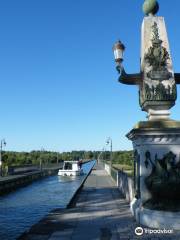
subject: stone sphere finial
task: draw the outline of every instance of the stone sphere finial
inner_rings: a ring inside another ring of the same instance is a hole
[[[145,0],[144,4],[143,5],[143,11],[145,14],[146,15],[155,15],[157,13],[159,9],[159,5],[157,1],[155,0]]]

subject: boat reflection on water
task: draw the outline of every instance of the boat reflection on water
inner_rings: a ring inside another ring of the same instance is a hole
[[[61,183],[65,183],[70,182],[76,180],[78,176],[66,176],[58,175],[58,181]]]

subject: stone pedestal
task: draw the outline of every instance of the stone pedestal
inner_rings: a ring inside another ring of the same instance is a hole
[[[177,213],[178,209],[175,206],[179,201],[180,204],[180,126],[180,122],[166,120],[158,121],[139,122],[127,135],[128,139],[132,141],[134,150],[134,157],[135,165],[134,179],[135,183],[134,185],[136,194],[132,203],[131,204],[131,210],[136,219],[139,223],[149,227],[158,228],[170,227],[176,229],[180,229],[180,217],[180,212]],[[166,204],[163,206],[164,201],[169,201],[170,205]],[[171,206],[175,202],[175,205]]]

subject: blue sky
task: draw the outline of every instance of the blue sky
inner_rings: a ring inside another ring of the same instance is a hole
[[[143,1],[137,1],[128,0],[124,1],[116,0],[106,1],[98,0],[31,0],[27,1],[21,0],[7,0],[0,2],[0,105],[1,112],[0,117],[0,138],[6,138],[7,144],[6,150],[26,151],[37,150],[43,148],[54,151],[89,150],[101,150],[108,136],[112,137],[114,150],[132,149],[131,142],[126,139],[125,134],[134,126],[137,121],[146,119],[146,114],[140,110],[138,103],[138,87],[122,85],[117,82],[118,75],[115,68],[112,50],[112,44],[120,38],[126,46],[124,65],[128,73],[139,72],[140,44],[140,32],[143,15],[141,9]],[[179,61],[180,57],[180,29],[178,25],[180,18],[179,13],[180,5],[179,0],[167,1],[159,0],[160,8],[158,15],[165,17],[175,72],[180,71]],[[180,104],[180,98],[178,98],[176,106],[172,110],[172,118],[179,120],[180,116],[179,108]]]

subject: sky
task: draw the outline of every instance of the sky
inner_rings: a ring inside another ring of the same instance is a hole
[[[113,44],[119,39],[126,45],[124,60],[124,67],[128,73],[140,72],[140,32],[143,19],[142,7],[143,1],[135,0],[105,0],[75,0],[7,0],[0,3],[0,139],[5,138],[7,143],[5,150],[24,151],[39,150],[43,148],[47,150],[61,152],[75,150],[102,150],[108,137],[112,137],[113,150],[125,150],[132,149],[132,144],[125,136],[138,121],[146,120],[146,113],[141,111],[138,101],[138,87],[119,84],[112,51]],[[165,17],[175,73],[180,71],[179,61],[180,57],[180,30],[179,26],[180,18],[179,12],[180,6],[179,0],[169,1],[159,0],[160,8],[158,15]],[[171,118],[176,120],[180,119],[180,96],[171,111]],[[107,151],[110,146],[106,146]]]

